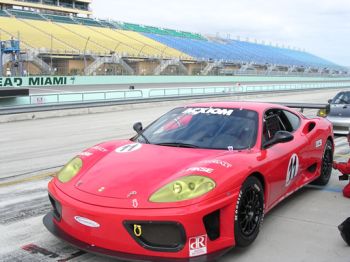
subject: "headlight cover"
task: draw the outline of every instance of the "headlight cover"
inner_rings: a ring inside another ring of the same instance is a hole
[[[60,182],[65,183],[69,182],[72,178],[78,174],[81,169],[83,164],[82,160],[78,157],[76,157],[69,162],[58,172],[57,177]]]
[[[161,203],[177,202],[181,201],[188,200],[199,197],[207,193],[215,188],[216,184],[213,180],[209,178],[204,176],[194,175],[183,177],[179,179],[168,184],[161,188],[152,195],[149,200],[152,202]]]
[[[326,109],[321,109],[319,110],[318,111],[317,116],[322,117],[326,117],[328,113]]]

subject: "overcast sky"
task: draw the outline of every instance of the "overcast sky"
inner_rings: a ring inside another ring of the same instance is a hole
[[[92,8],[95,16],[99,18],[110,18],[115,20],[184,30],[206,34],[219,34],[224,37],[238,38],[244,40],[248,38],[252,41],[256,40],[270,43],[300,48],[341,65],[350,66],[350,0],[219,0],[215,1],[199,0],[131,0],[127,1],[111,0],[93,0]]]

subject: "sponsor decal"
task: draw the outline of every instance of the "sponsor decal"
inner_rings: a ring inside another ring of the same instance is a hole
[[[286,179],[286,183],[285,185],[286,187],[290,185],[291,181],[297,176],[299,167],[299,159],[297,155],[298,154],[293,154],[289,161],[288,170],[287,169]]]
[[[30,77],[28,82],[29,84],[29,86],[45,86],[50,85],[48,86],[55,85],[66,85],[67,83],[67,77]]]
[[[191,167],[189,168],[185,171],[198,172],[202,172],[209,173],[209,174],[213,172],[215,170],[211,168],[201,167]]]
[[[322,140],[323,139],[320,139],[315,142],[315,147],[317,148],[321,147],[323,143]]]
[[[132,202],[132,204],[133,208],[137,208],[139,204],[138,205],[138,200],[137,199],[133,199]]]
[[[127,198],[129,198],[134,195],[137,195],[137,192],[135,191],[131,191],[127,196]]]
[[[0,87],[21,87],[23,83],[23,79],[21,78],[1,78],[0,76]]]
[[[70,84],[74,84],[74,78],[70,78],[71,83],[68,83],[68,77],[60,77],[56,76],[58,77],[30,77],[26,78],[16,77],[0,77],[0,87],[12,87],[33,86],[60,86]]]
[[[201,236],[193,237],[189,239],[189,256],[192,257],[199,256],[207,253],[207,235],[203,235]]]
[[[91,148],[94,150],[96,150],[102,152],[108,152],[108,150],[100,146],[95,146]]]
[[[93,153],[89,152],[82,152],[78,155],[82,156],[89,157],[93,155]]]
[[[234,111],[233,109],[217,108],[188,108],[182,113],[185,114],[195,115],[200,114],[206,114],[219,115],[230,116],[233,112]]]
[[[235,212],[235,221],[239,220],[238,219],[238,210],[241,199],[242,194],[242,190],[240,190],[239,195],[237,201]]]
[[[95,228],[97,228],[101,226],[96,222],[87,218],[82,217],[78,216],[75,216],[74,219],[79,223],[88,227]]]
[[[116,149],[115,152],[120,153],[127,153],[132,152],[138,150],[142,147],[142,144],[138,143],[134,143],[130,144],[124,145]]]
[[[212,159],[214,160],[206,160],[202,161],[202,163],[211,164],[216,164],[226,168],[229,168],[233,166],[229,163],[225,161],[216,159]]]
[[[44,96],[31,96],[31,104],[42,104],[46,103],[46,100]]]

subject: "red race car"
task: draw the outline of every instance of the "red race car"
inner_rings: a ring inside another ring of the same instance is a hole
[[[286,197],[307,184],[327,185],[331,175],[334,147],[332,124],[323,118],[307,118],[300,113],[283,106],[273,104],[240,102],[220,102],[195,104],[173,109],[143,130],[141,123],[133,125],[137,135],[129,140],[112,141],[100,144],[82,152],[61,169],[49,184],[48,189],[53,210],[44,217],[44,224],[50,232],[82,250],[116,257],[123,260],[173,261],[186,260],[197,261],[212,260],[234,246],[244,247],[252,243],[257,236],[265,214]]]

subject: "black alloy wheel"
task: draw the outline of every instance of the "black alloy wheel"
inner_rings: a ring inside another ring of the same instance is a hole
[[[248,246],[254,241],[258,234],[263,220],[264,214],[264,193],[263,188],[259,180],[255,177],[251,175],[243,184],[239,196],[236,207],[235,218],[235,231],[234,229],[236,245],[242,247]]]
[[[333,159],[333,146],[331,141],[329,140],[328,139],[324,148],[324,151],[321,164],[321,168],[320,175],[316,180],[311,183],[315,185],[319,185],[323,186],[327,185],[330,179],[332,171]]]

